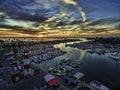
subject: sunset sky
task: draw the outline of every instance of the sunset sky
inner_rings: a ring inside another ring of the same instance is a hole
[[[120,0],[0,0],[0,37],[50,37],[72,37],[101,36],[113,36],[120,35]]]

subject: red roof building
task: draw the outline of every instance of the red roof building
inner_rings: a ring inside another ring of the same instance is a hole
[[[58,85],[60,82],[60,80],[52,75],[48,73],[44,72],[43,73],[45,80],[49,86],[52,86],[50,87]]]

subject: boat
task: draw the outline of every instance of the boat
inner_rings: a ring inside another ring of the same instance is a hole
[[[96,52],[95,51],[94,49],[87,49],[87,52],[92,53]]]
[[[53,68],[49,68],[48,71],[49,72],[53,71]]]
[[[55,73],[56,76],[61,77],[62,77],[62,74],[58,73]]]
[[[84,73],[78,72],[76,73],[72,76],[78,79],[78,80],[82,78],[84,75]]]
[[[120,53],[113,53],[115,54],[111,54],[109,57],[115,60],[120,60]]]
[[[111,90],[109,88],[104,85],[100,82],[96,80],[92,80],[94,81],[90,82],[90,89],[93,90]]]
[[[66,63],[70,63],[72,61],[70,59],[66,58],[62,60],[61,60],[60,64]]]
[[[92,90],[87,87],[75,86],[77,87],[75,87],[71,90]]]

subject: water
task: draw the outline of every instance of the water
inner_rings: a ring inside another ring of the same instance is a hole
[[[120,85],[119,87],[120,79],[120,61],[115,61],[109,58],[107,54],[103,55],[92,54],[88,53],[84,50],[79,49],[70,47],[66,47],[65,44],[68,44],[79,43],[80,41],[76,42],[63,43],[57,44],[53,47],[57,48],[61,48],[60,49],[67,52],[66,54],[55,58],[55,59],[44,62],[39,65],[43,70],[47,70],[48,68],[53,67],[58,64],[59,64],[60,60],[65,59],[63,58],[68,58],[74,61],[79,61],[83,63],[78,70],[79,71],[84,73],[85,75],[84,80],[88,82],[92,81],[93,80],[97,80],[99,81],[108,87],[112,90],[120,90]]]

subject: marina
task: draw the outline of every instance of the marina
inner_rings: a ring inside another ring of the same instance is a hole
[[[120,0],[0,0],[0,90],[120,90]]]
[[[119,63],[120,64],[119,60],[117,61],[110,57],[111,54],[119,51],[118,46],[115,46],[114,51],[113,53],[112,49],[107,50],[103,53],[101,53],[101,49],[103,52],[102,45],[104,49],[105,49],[103,45],[97,44],[100,46],[94,46],[98,47],[93,49],[94,45],[93,43],[93,46],[88,44],[89,40],[85,39],[78,39],[74,41],[70,41],[68,42],[63,39],[59,41],[57,41],[53,40],[53,42],[49,41],[43,42],[36,42],[38,41],[30,42],[22,42],[19,47],[19,45],[15,43],[14,48],[11,48],[8,46],[13,44],[10,42],[6,44],[6,48],[1,48],[1,56],[2,54],[6,61],[7,59],[8,65],[7,65],[10,69],[11,70],[8,69],[11,79],[9,82],[5,82],[8,89],[9,90],[15,90],[10,88],[21,87],[15,85],[21,85],[23,81],[26,82],[29,80],[31,81],[34,77],[38,78],[39,76],[40,82],[40,83],[44,83],[41,85],[37,84],[32,86],[30,90],[39,90],[40,88],[43,90],[61,90],[59,89],[66,90],[95,90],[109,90],[120,89],[119,85],[120,81],[119,79],[120,71]],[[40,77],[44,77],[43,71],[48,73],[49,77],[49,80],[46,81],[46,79]],[[57,84],[54,85],[56,86],[50,86],[54,84],[47,84],[48,81],[50,81],[50,80],[55,83],[56,82],[60,82]],[[24,88],[29,88],[25,86],[28,84],[24,84]],[[4,77],[5,81],[7,81],[6,77]],[[94,85],[94,83],[94,82],[99,83]],[[15,53],[16,48],[17,49],[17,53]],[[35,82],[39,82],[36,80],[35,78]],[[6,66],[1,66],[4,68]],[[4,42],[0,42],[2,43],[1,46]],[[94,50],[97,49],[96,51]],[[11,51],[13,50],[14,52]],[[91,52],[92,49],[92,53]]]

